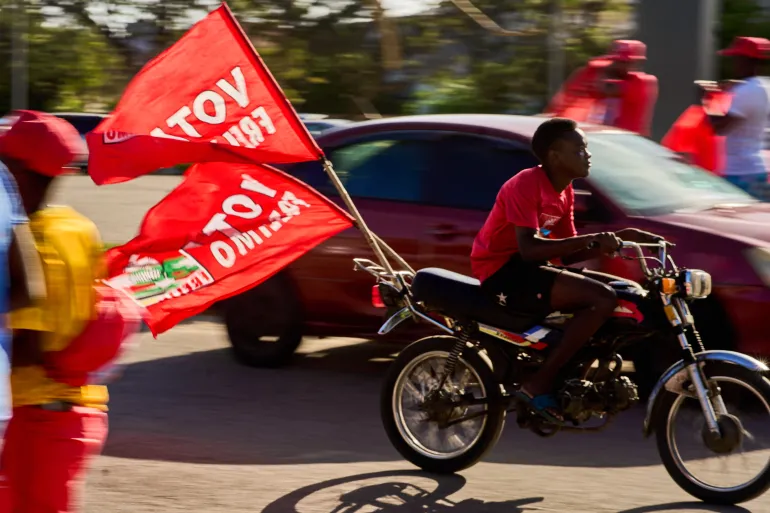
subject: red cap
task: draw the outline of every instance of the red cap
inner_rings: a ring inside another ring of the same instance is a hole
[[[613,60],[626,62],[633,61],[646,60],[646,45],[640,41],[636,40],[614,40],[611,51],[608,57]]]
[[[22,162],[27,169],[51,177],[57,176],[65,172],[64,168],[78,156],[87,154],[87,150],[81,136],[71,124],[64,120],[55,116],[37,111],[17,110],[0,119],[0,157],[5,156]]]
[[[739,36],[734,39],[730,47],[718,52],[719,55],[728,56],[741,56],[756,59],[766,59],[770,54],[770,41],[764,38],[748,37]]]

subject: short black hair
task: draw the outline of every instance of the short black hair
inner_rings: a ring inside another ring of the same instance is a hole
[[[558,140],[577,129],[577,123],[572,119],[556,117],[549,119],[538,126],[532,138],[531,144],[532,150],[541,163],[545,163],[548,152],[553,144]]]

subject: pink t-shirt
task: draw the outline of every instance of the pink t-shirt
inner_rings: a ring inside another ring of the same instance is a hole
[[[538,166],[520,172],[505,183],[498,194],[494,205],[485,223],[474,240],[471,255],[471,264],[473,275],[482,282],[499,270],[518,250],[515,228],[519,226],[538,230],[541,236],[556,239],[570,238],[577,235],[574,223],[574,192],[571,185],[560,193],[556,192],[543,169]]]

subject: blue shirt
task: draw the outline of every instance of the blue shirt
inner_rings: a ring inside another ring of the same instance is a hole
[[[9,253],[12,237],[12,230],[14,226],[28,222],[15,181],[7,167],[0,161],[0,314],[5,315],[9,313],[9,294],[10,290],[9,269]],[[11,340],[10,332],[4,322],[0,324],[0,424],[11,418],[12,402],[10,388],[10,372]]]

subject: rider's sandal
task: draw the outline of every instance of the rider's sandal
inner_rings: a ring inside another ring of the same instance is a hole
[[[516,398],[524,402],[534,410],[537,414],[554,424],[564,424],[564,419],[559,412],[559,407],[553,395],[549,394],[545,394],[534,396],[523,390],[519,390],[514,393]]]

